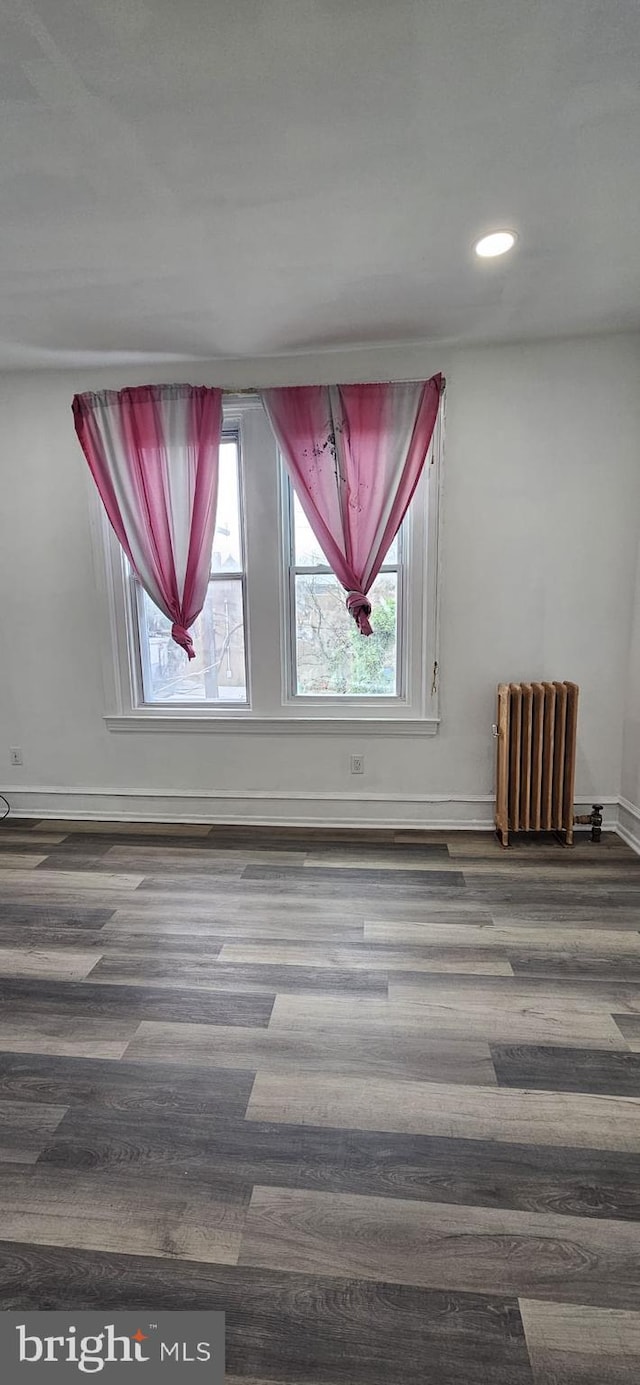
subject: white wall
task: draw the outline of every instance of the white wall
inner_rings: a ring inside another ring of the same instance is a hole
[[[640,515],[639,525],[633,612],[626,684],[626,701],[623,733],[620,822],[623,832],[636,848],[640,851]]]
[[[103,721],[99,602],[93,567],[84,461],[73,432],[70,403],[75,391],[145,381],[145,368],[6,375],[0,379],[0,650],[0,782],[18,811],[235,818],[248,813],[257,818],[404,821],[488,820],[492,814],[494,689],[498,680],[569,678],[581,684],[577,799],[616,799],[620,791],[623,723],[638,536],[640,431],[637,338],[620,336],[506,348],[442,349],[396,348],[171,368],[153,376],[236,386],[318,380],[422,377],[442,367],[448,379],[443,515],[443,583],[441,613],[441,728],[436,738],[388,739],[286,736],[109,733]],[[354,783],[348,768],[351,751],[366,753],[366,775]],[[24,767],[9,769],[8,747],[23,747]],[[636,803],[640,751],[635,760]],[[634,674],[640,687],[640,653]]]

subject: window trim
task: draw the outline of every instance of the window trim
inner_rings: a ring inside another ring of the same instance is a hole
[[[261,677],[252,666],[251,612],[252,556],[248,543],[249,477],[243,433],[244,416],[263,408],[259,395],[225,395],[224,432],[237,432],[240,452],[240,482],[244,545],[244,597],[247,704],[142,703],[135,677],[138,644],[127,589],[124,556],[108,522],[91,476],[87,475],[89,515],[96,582],[105,709],[104,724],[110,732],[282,734],[373,736],[436,736],[440,725],[438,660],[441,563],[439,536],[442,486],[443,422],[441,409],[430,453],[406,523],[404,570],[406,574],[403,697],[315,698],[305,695],[287,700],[287,623],[284,618],[288,576],[284,560],[283,471],[274,441],[273,461],[281,481],[274,486],[280,535],[277,567],[280,591],[273,594],[280,628],[274,631],[271,698],[266,703],[260,691]],[[273,693],[279,675],[280,695],[273,702]]]
[[[141,712],[106,714],[103,719],[108,731],[118,733],[158,732],[167,733],[208,733],[274,735],[342,735],[364,739],[371,737],[420,736],[431,737],[437,735],[440,719],[436,717],[419,718],[378,717],[374,718],[352,717],[281,717],[250,716],[214,717],[204,715],[186,716],[166,714],[163,707],[159,713]]]

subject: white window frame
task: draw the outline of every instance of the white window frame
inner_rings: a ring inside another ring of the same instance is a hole
[[[443,427],[438,419],[430,455],[403,526],[402,561],[399,565],[398,694],[393,696],[342,697],[294,695],[292,689],[292,618],[288,553],[289,486],[259,395],[224,396],[224,431],[237,435],[240,461],[240,488],[244,549],[244,602],[247,703],[144,703],[134,587],[121,549],[109,524],[92,479],[88,477],[95,574],[98,589],[106,726],[112,732],[150,732],[300,734],[436,735],[439,725],[439,668],[438,659],[440,575],[439,533],[442,483]],[[259,553],[265,531],[275,540]]]
[[[389,695],[381,694],[357,695],[327,694],[317,695],[300,693],[297,689],[296,622],[296,576],[305,573],[332,573],[328,563],[306,567],[295,564],[294,497],[291,482],[281,458],[281,533],[283,552],[285,598],[281,613],[281,625],[284,633],[285,649],[285,661],[283,678],[284,702],[286,706],[324,709],[330,717],[339,709],[357,710],[372,707],[379,710],[390,711],[407,703],[407,690],[409,686],[408,632],[409,622],[408,598],[409,578],[409,539],[411,524],[408,516],[403,524],[398,539],[398,557],[395,563],[382,565],[381,571],[397,571],[397,595],[396,693]]]
[[[132,706],[141,711],[158,710],[163,713],[175,707],[177,712],[184,710],[190,713],[202,714],[210,710],[229,715],[251,706],[250,667],[247,628],[247,549],[245,519],[244,474],[241,433],[237,423],[232,424],[225,420],[220,441],[234,441],[237,447],[238,461],[238,502],[242,566],[241,570],[217,571],[210,569],[208,582],[240,582],[242,589],[246,702],[220,699],[206,704],[202,699],[183,700],[174,704],[167,702],[146,702],[145,697],[145,654],[141,632],[143,592],[142,584],[122,557],[126,585],[130,588],[128,595],[128,621],[131,631],[130,649],[131,679],[133,691]]]

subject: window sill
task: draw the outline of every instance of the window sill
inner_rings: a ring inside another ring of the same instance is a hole
[[[328,717],[291,717],[267,718],[250,716],[190,715],[183,712],[171,714],[147,711],[138,713],[106,715],[104,719],[108,731],[118,733],[179,733],[194,734],[205,733],[269,735],[354,735],[378,737],[397,737],[436,736],[439,728],[439,718],[404,719],[400,718]]]

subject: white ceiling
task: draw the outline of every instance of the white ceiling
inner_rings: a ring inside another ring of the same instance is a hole
[[[0,0],[0,366],[36,366],[186,357],[254,356],[365,343],[416,341],[501,341],[640,327],[640,7],[637,0]],[[481,263],[470,252],[477,235],[500,225],[518,229],[520,243],[507,260]]]

